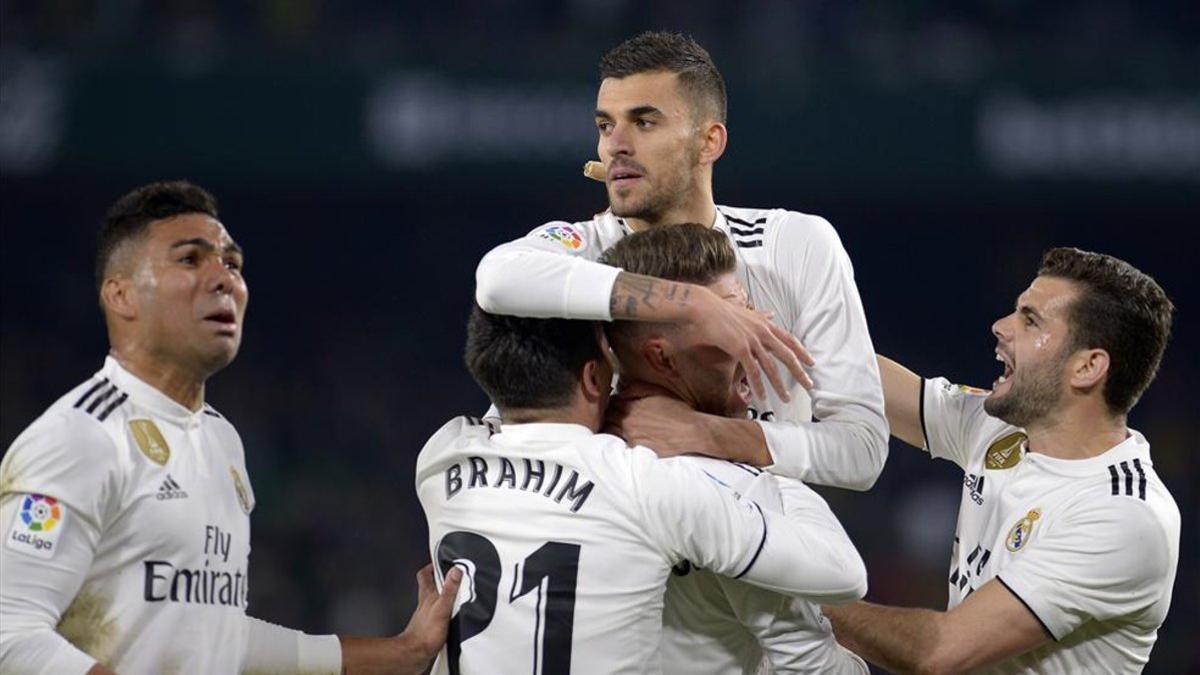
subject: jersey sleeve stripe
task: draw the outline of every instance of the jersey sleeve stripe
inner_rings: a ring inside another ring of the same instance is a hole
[[[98,417],[98,421],[104,421],[109,415],[111,413],[128,399],[128,394],[123,392],[120,397],[119,397],[111,403],[102,411]]]
[[[767,216],[760,217],[752,222],[732,216],[727,213],[722,211],[726,218],[726,220],[746,226],[752,227],[756,225],[763,225],[767,220]]]
[[[114,394],[118,390],[116,385],[112,385],[101,394],[93,399],[86,409],[86,413],[93,414],[100,405]]]
[[[1050,638],[1057,642],[1059,640],[1042,619],[1022,597],[1011,588],[1000,576],[995,576],[996,580],[1010,592],[1037,620],[1043,629]]]
[[[764,233],[764,227],[760,226],[749,229],[744,229],[733,225],[729,225],[730,231],[738,235],[748,236],[755,235],[760,235]]]
[[[1115,465],[1109,465],[1108,468],[1110,474],[1111,484],[1111,495],[1119,495],[1119,477]]]
[[[73,406],[75,408],[80,408],[92,395],[106,384],[108,383],[108,378],[105,377],[87,390]]]
[[[1140,499],[1145,500],[1146,498],[1146,489],[1147,479],[1139,458],[1134,458],[1133,463],[1139,477],[1138,490],[1138,495]]]
[[[920,381],[919,402],[918,410],[919,414],[919,420],[922,432],[922,439],[926,450],[932,456],[932,449],[930,445],[927,431],[925,415],[925,398],[926,380],[922,377]]]
[[[767,524],[765,516],[760,506],[756,503],[754,503],[755,508],[757,509],[763,524],[763,532],[757,549],[750,561],[747,565],[745,569],[732,578],[736,579],[740,578],[749,572],[752,568],[763,550],[767,536]]]

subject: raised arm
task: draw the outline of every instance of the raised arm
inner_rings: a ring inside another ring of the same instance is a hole
[[[922,406],[921,401],[922,378],[898,363],[878,354],[877,358],[885,401],[885,411],[892,435],[919,449],[925,447],[921,417]]]
[[[753,389],[760,396],[766,396],[764,377],[785,401],[790,397],[775,360],[779,359],[800,383],[812,384],[801,363],[813,363],[810,355],[795,337],[773,323],[767,315],[731,305],[704,287],[633,274],[590,260],[587,256],[600,254],[586,243],[577,252],[541,235],[550,228],[579,227],[565,223],[548,225],[523,238],[501,245],[484,256],[476,270],[476,301],[483,310],[496,314],[599,320],[632,320],[690,325],[703,340],[733,356],[744,366]]]

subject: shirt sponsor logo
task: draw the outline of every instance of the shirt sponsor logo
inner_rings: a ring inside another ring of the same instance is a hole
[[[1035,522],[1041,517],[1041,512],[1040,508],[1035,508],[1030,511],[1010,529],[1006,539],[1006,548],[1012,552],[1016,552],[1022,549],[1028,542],[1032,532]]]
[[[586,241],[581,232],[573,226],[565,224],[548,225],[536,234],[538,237],[555,242],[572,252],[578,252],[583,250],[586,246]]]
[[[14,519],[6,544],[8,548],[39,558],[48,559],[54,555],[58,538],[63,530],[66,511],[55,498],[40,494],[29,494],[24,496],[20,509]]]
[[[137,419],[129,421],[129,427],[136,444],[144,455],[152,461],[160,465],[165,465],[170,456],[170,449],[164,437],[152,420]]]
[[[985,454],[985,468],[991,470],[1000,470],[1012,468],[1019,462],[1022,456],[1020,450],[1028,437],[1022,432],[1013,432],[993,442],[988,448]]]

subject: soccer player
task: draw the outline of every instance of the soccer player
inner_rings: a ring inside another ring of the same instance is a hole
[[[662,655],[665,673],[755,673],[765,657],[775,675],[794,673],[866,674],[866,663],[838,644],[818,605],[684,564],[669,579],[664,603]],[[745,419],[750,395],[742,367],[729,357],[692,344],[684,332],[669,324],[617,321],[607,330],[621,366],[622,393],[608,411],[610,419],[622,416],[627,401],[652,387],[698,411],[718,416]],[[653,227],[627,236],[605,251],[600,261],[632,273],[704,286],[727,301],[747,305],[746,291],[736,276],[737,258],[725,234],[698,224]],[[755,481],[766,479],[757,468],[699,456],[681,456],[678,461],[692,464],[734,489],[744,493]],[[776,478],[791,483],[794,496],[809,508],[826,516],[825,527],[842,531],[839,522],[820,496],[794,479]]]
[[[1126,426],[1126,416],[1154,377],[1169,336],[1173,306],[1155,280],[1115,257],[1060,247],[1045,253],[1037,277],[1017,300],[1015,310],[992,325],[1003,370],[990,392],[952,384],[944,379],[923,379],[895,363],[881,358],[888,414],[894,434],[908,443],[961,466],[965,477],[950,574],[948,612],[860,604],[826,609],[840,642],[888,670],[944,673],[984,668],[997,673],[1138,673],[1144,668],[1169,606],[1178,557],[1181,514],[1154,470],[1146,438]]]
[[[95,278],[112,348],[101,370],[57,401],[13,442],[0,466],[0,524],[5,534],[0,556],[0,672],[7,673],[270,673],[422,672],[444,641],[458,576],[448,578],[443,595],[435,593],[431,568],[419,574],[420,605],[401,635],[385,639],[310,636],[246,616],[251,512],[256,505],[240,439],[231,422],[204,401],[205,381],[232,361],[240,345],[249,290],[242,275],[243,252],[218,219],[216,202],[205,190],[186,182],[162,182],[141,187],[120,198],[107,213],[100,235]]]
[[[500,431],[478,418],[455,418],[438,431],[421,451],[417,465],[417,490],[429,524],[431,553],[441,574],[458,565],[466,569],[464,588],[470,590],[452,623],[445,651],[434,665],[437,673],[658,673],[664,587],[672,567],[684,561],[781,592],[845,603],[865,593],[865,571],[853,545],[825,510],[795,495],[794,485],[779,485],[765,475],[738,495],[686,462],[657,459],[652,451],[597,432],[603,421],[613,374],[602,333],[594,322],[491,315],[476,308],[469,321],[466,360],[472,375],[501,411]],[[764,489],[782,504],[781,514],[759,504]]]
[[[713,167],[726,148],[726,98],[723,80],[707,52],[690,38],[671,33],[645,33],[622,43],[602,58],[595,116],[599,156],[606,169],[610,210],[582,223],[552,222],[487,253],[477,268],[477,302],[489,312],[522,316],[645,321],[685,325],[703,340],[733,356],[743,365],[753,390],[752,419],[730,419],[698,412],[666,397],[646,397],[632,403],[619,431],[628,439],[666,453],[737,454],[738,458],[808,482],[864,490],[873,485],[886,460],[888,434],[876,361],[849,259],[833,227],[820,217],[785,210],[717,207],[713,198]],[[738,254],[738,275],[759,313],[723,301],[701,286],[665,282],[596,263],[600,253],[628,233],[657,225],[696,221],[726,234]],[[802,356],[811,364],[811,381],[798,362]],[[787,368],[779,374],[771,354],[781,357]],[[771,393],[762,386],[760,369],[774,385]]]

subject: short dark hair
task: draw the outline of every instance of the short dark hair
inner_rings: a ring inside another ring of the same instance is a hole
[[[1102,390],[1106,404],[1112,414],[1128,414],[1155,376],[1170,335],[1174,306],[1164,291],[1155,280],[1126,262],[1108,255],[1064,247],[1050,249],[1043,255],[1038,275],[1071,280],[1078,285],[1080,292],[1068,309],[1070,349],[1103,349],[1110,354],[1109,374]]]
[[[211,194],[202,188],[186,180],[156,182],[138,187],[118,199],[106,213],[99,232],[95,272],[97,288],[102,287],[108,265],[115,251],[125,242],[142,236],[152,222],[184,214],[199,213],[218,219],[217,201]]]
[[[471,375],[499,409],[542,409],[563,407],[569,404],[577,385],[580,372],[589,360],[605,358],[598,343],[594,322],[581,320],[528,318],[487,313],[476,304],[469,318],[464,360]]]
[[[726,84],[708,52],[691,37],[671,32],[644,32],[619,44],[602,57],[599,68],[601,79],[620,78],[642,73],[662,71],[675,73],[684,92],[693,102],[694,113],[697,117],[709,112],[717,121],[725,123],[727,114]]]
[[[736,271],[736,256],[724,232],[696,223],[684,223],[651,227],[628,235],[601,254],[600,262],[632,273],[680,282],[707,285],[723,274]]]

